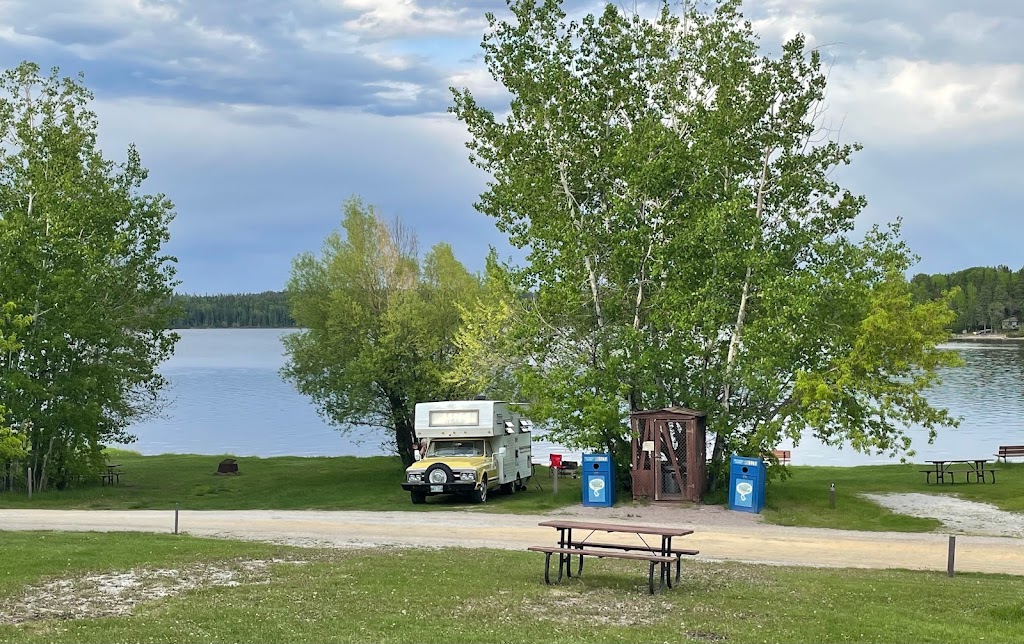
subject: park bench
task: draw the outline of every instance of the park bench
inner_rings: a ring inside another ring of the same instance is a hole
[[[570,545],[577,548],[591,548],[612,549],[628,551],[649,552],[652,554],[661,554],[646,545],[630,545],[610,543],[602,543],[573,541]],[[681,578],[681,560],[683,556],[695,556],[699,554],[699,551],[694,549],[672,548],[667,551],[676,557],[676,568],[675,581],[679,582]],[[580,561],[580,569],[582,569],[582,558]]]
[[[619,552],[608,550],[600,550],[584,549],[573,547],[563,547],[531,546],[527,550],[545,553],[545,566],[544,579],[546,584],[551,584],[550,575],[550,559],[552,554],[569,557],[580,556],[582,565],[582,557],[589,556],[600,558],[614,558],[645,561],[649,562],[649,573],[648,584],[650,593],[655,594],[654,579],[655,566],[670,565],[675,557],[651,552]],[[659,590],[665,585],[665,575],[659,573]],[[561,581],[563,568],[560,560],[559,573],[556,581]]]
[[[778,461],[780,465],[789,465],[791,460],[791,450],[772,450],[772,454]]]
[[[997,459],[1001,459],[1005,462],[1007,458],[1024,457],[1024,445],[1005,445],[1003,446],[999,446],[997,454],[996,453]]]

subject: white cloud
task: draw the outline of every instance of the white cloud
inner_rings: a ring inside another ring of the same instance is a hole
[[[357,18],[345,22],[345,27],[373,39],[400,37],[417,37],[427,35],[453,35],[462,36],[470,30],[479,31],[484,27],[485,23],[481,14],[463,8],[441,7],[421,7],[416,0],[341,0],[341,7],[361,12]]]
[[[833,116],[846,116],[847,127],[856,139],[887,147],[898,147],[940,137],[951,144],[979,144],[1024,136],[1024,64],[982,65],[964,65],[900,59],[888,59],[881,61],[867,61],[834,69],[830,80],[829,95]]]

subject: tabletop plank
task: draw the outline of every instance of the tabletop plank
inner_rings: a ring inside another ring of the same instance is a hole
[[[537,525],[544,527],[551,527],[559,529],[574,529],[641,534],[652,534],[664,536],[685,536],[693,533],[692,529],[673,527],[641,525],[616,524],[571,520],[551,520],[541,522]]]

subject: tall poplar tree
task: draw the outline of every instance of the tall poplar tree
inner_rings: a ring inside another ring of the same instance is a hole
[[[287,291],[293,318],[302,330],[284,337],[288,362],[281,373],[316,404],[321,416],[344,432],[361,424],[381,430],[387,443],[406,465],[413,463],[414,409],[416,402],[458,399],[477,393],[473,387],[444,380],[455,353],[454,337],[463,322],[459,306],[468,307],[480,293],[480,281],[459,263],[448,244],[437,244],[420,260],[415,236],[397,220],[388,225],[374,208],[355,198],[344,202],[343,234],[338,230],[326,237],[321,254],[305,253],[294,260]]]
[[[126,430],[132,420],[155,409],[164,380],[155,367],[172,353],[176,336],[166,331],[173,312],[170,301],[174,285],[174,258],[163,254],[173,210],[167,198],[140,192],[147,174],[134,147],[129,148],[125,163],[117,164],[105,158],[97,144],[98,117],[88,108],[93,97],[80,79],[61,77],[57,69],[44,76],[32,62],[0,74],[0,302],[14,302],[14,314],[27,317],[31,322],[19,336],[19,345],[0,365],[0,396],[8,410],[8,421],[28,438],[30,451],[27,461],[33,468],[37,489],[66,485],[98,467],[103,444],[134,440]]]
[[[526,266],[510,270],[507,282],[530,297],[511,296],[506,307],[477,308],[460,339],[462,374],[495,346],[519,356],[515,385],[537,420],[547,420],[555,438],[571,444],[626,451],[628,412],[679,404],[709,412],[714,462],[721,465],[729,452],[767,452],[785,437],[797,440],[807,432],[826,442],[898,454],[910,448],[903,427],[916,422],[930,429],[957,421],[927,404],[921,393],[955,357],[935,349],[951,316],[946,301],[914,306],[903,273],[914,260],[899,238],[898,222],[853,242],[854,222],[866,201],[837,184],[833,170],[850,162],[858,146],[836,141],[823,107],[827,79],[819,56],[799,35],[783,44],[778,56],[760,54],[756,36],[733,0],[703,12],[688,3],[678,12],[666,2],[650,20],[608,4],[603,13],[568,22],[559,0],[511,1],[509,20],[488,14],[489,28],[482,44],[489,71],[513,96],[507,112],[496,115],[466,90],[454,90],[453,112],[469,127],[471,161],[494,177],[476,207],[491,217],[517,247],[528,249]]]

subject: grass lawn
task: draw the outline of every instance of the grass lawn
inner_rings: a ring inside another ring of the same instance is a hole
[[[961,574],[951,579],[940,573],[773,567],[730,563],[687,562],[682,585],[652,597],[647,594],[643,565],[608,559],[590,563],[584,577],[550,588],[541,582],[541,556],[526,552],[481,550],[405,550],[388,553],[344,550],[311,550],[168,535],[1,533],[5,556],[0,559],[0,642],[166,642],[170,641],[351,642],[737,642],[944,642],[978,640],[1024,643],[1024,606],[1018,578],[998,575]],[[206,581],[192,588],[175,587],[175,580],[185,575]],[[118,593],[108,592],[112,580],[126,588]],[[216,579],[236,585],[210,586]],[[143,580],[132,588],[125,579]]]
[[[764,511],[765,522],[784,525],[879,531],[914,531],[931,530],[939,526],[938,521],[895,514],[859,496],[865,493],[900,493],[953,494],[965,500],[988,503],[1007,511],[1024,513],[1024,463],[999,463],[997,483],[970,483],[942,484],[926,484],[922,465],[901,465],[842,467],[795,466],[791,468],[791,477],[784,481],[769,482],[767,493],[767,506]],[[836,509],[829,508],[830,483],[836,486]]]
[[[225,456],[171,454],[150,456],[122,450],[108,450],[108,462],[120,464],[120,484],[102,486],[98,480],[70,490],[36,493],[30,501],[25,493],[0,493],[0,508],[127,509],[169,509],[180,503],[181,509],[202,510],[225,509],[299,509],[428,511],[441,507],[452,509],[478,509],[497,512],[536,513],[581,502],[581,488],[579,479],[560,479],[558,497],[554,496],[547,468],[537,467],[538,481],[530,483],[530,491],[508,496],[493,491],[483,507],[450,495],[430,497],[426,505],[412,505],[409,494],[400,487],[405,471],[397,457],[236,457],[239,475],[216,475],[217,465]]]
[[[556,498],[546,468],[537,468],[538,475],[528,491],[509,496],[493,493],[483,506],[453,496],[430,497],[426,505],[412,505],[408,495],[400,486],[404,473],[397,457],[280,457],[274,458],[238,457],[239,476],[214,475],[222,456],[176,455],[143,456],[129,451],[111,450],[110,461],[122,464],[121,484],[102,486],[97,481],[77,489],[36,493],[30,502],[24,493],[0,493],[0,508],[135,509],[169,509],[180,503],[181,509],[202,510],[227,509],[299,509],[431,511],[441,508],[490,512],[537,513],[581,503],[581,479],[562,478]],[[939,521],[895,514],[859,496],[864,493],[912,492],[931,494],[956,494],[962,498],[990,503],[1009,511],[1024,513],[1024,463],[1000,463],[997,484],[926,484],[920,465],[898,465],[851,467],[792,466],[789,479],[769,482],[764,520],[775,524],[860,530],[923,532],[939,528]],[[725,504],[725,491],[709,494],[705,502]],[[836,509],[829,508],[829,484],[836,485]],[[619,506],[631,503],[627,494],[620,494]]]

